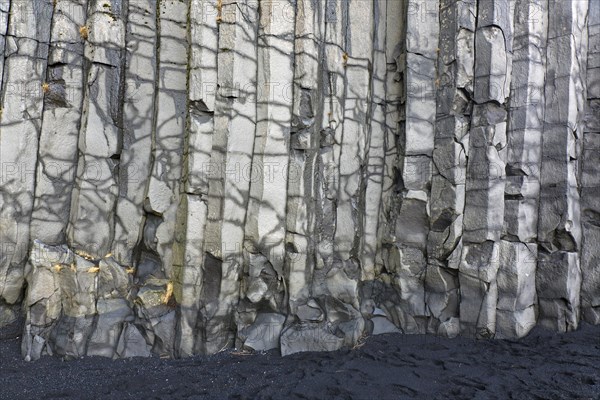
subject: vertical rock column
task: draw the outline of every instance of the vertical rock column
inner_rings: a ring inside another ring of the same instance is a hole
[[[400,185],[398,185],[397,170],[399,125],[398,121],[401,107],[403,88],[398,60],[403,50],[403,27],[396,21],[403,20],[405,12],[402,2],[398,1],[393,2],[385,1],[385,61],[386,65],[385,82],[385,122],[386,134],[384,138],[385,154],[385,161],[383,175],[383,190],[380,211],[378,233],[380,243],[378,249],[376,274],[384,271],[389,247],[393,245],[394,239],[394,229]]]
[[[315,69],[324,86],[318,87],[316,81],[313,86],[321,89],[322,100],[318,97],[315,107],[322,111],[315,114],[316,125],[321,128],[318,138],[314,138],[318,153],[315,157],[314,191],[315,211],[315,223],[313,237],[315,244],[315,252],[314,261],[309,258],[308,263],[314,265],[306,269],[313,274],[307,278],[309,286],[303,291],[308,298],[305,304],[296,304],[303,307],[296,310],[299,320],[291,320],[292,324],[281,333],[281,354],[289,354],[298,351],[336,349],[342,345],[343,339],[334,334],[335,329],[328,318],[325,302],[329,292],[330,283],[327,282],[327,277],[342,278],[344,273],[339,264],[335,262],[335,247],[334,242],[338,201],[339,165],[342,141],[345,87],[345,70],[344,66],[345,44],[345,34],[348,28],[347,14],[349,3],[332,0],[323,0],[314,12],[319,23],[321,54],[313,53],[321,65],[321,69]],[[295,135],[291,145],[297,148]],[[348,292],[354,293],[356,289],[351,287]],[[296,285],[294,292],[299,291]]]
[[[256,350],[267,350],[279,346],[279,335],[287,312],[285,279],[284,275],[287,195],[288,191],[289,151],[293,97],[294,59],[294,43],[296,4],[292,1],[262,1],[259,8],[260,18],[257,47],[257,86],[256,131],[250,176],[250,193],[245,230],[244,251],[244,275],[238,311],[238,328],[239,332],[252,324],[252,331],[260,330],[264,332],[262,341],[253,345]]]
[[[144,238],[147,254],[147,260],[152,260],[143,268],[138,269],[137,278],[149,285],[138,292],[138,299],[145,307],[138,307],[138,313],[143,319],[148,337],[154,342],[154,352],[172,355],[175,351],[175,326],[176,314],[171,296],[176,278],[173,253],[178,206],[180,202],[181,181],[184,160],[183,154],[186,131],[187,77],[188,50],[187,35],[188,5],[184,2],[161,0],[157,3],[158,25],[158,65],[156,86],[154,131],[151,174],[149,178],[147,197],[144,206],[147,216],[144,231]],[[154,296],[152,286],[161,286],[164,307],[155,307],[151,300]],[[152,340],[152,335],[156,335],[156,339]]]
[[[438,87],[437,98],[435,146],[433,153],[433,172],[430,209],[430,231],[428,237],[428,261],[426,281],[426,304],[431,317],[428,329],[432,333],[438,333],[453,336],[458,334],[459,291],[457,271],[462,244],[467,159],[468,149],[470,114],[472,110],[475,26],[476,22],[476,1],[462,2],[442,1],[440,5],[440,36],[437,78],[436,82]]]
[[[371,54],[372,30],[371,21],[365,20],[364,3],[357,1],[342,2],[326,1],[325,6],[325,27],[324,74],[326,84],[320,146],[317,200],[317,233],[319,246],[310,293],[316,299],[310,299],[296,311],[300,324],[294,325],[284,332],[281,339],[282,353],[287,354],[298,351],[315,350],[333,350],[345,344],[354,343],[363,331],[364,323],[359,311],[358,284],[360,277],[358,249],[362,221],[358,214],[361,207],[360,188],[363,176],[361,165],[364,161],[370,90],[369,61]]]
[[[288,177],[287,231],[286,244],[286,268],[289,309],[286,324],[286,328],[281,337],[281,349],[287,353],[298,351],[309,347],[305,341],[298,340],[302,326],[309,332],[318,332],[318,328],[324,321],[324,313],[314,297],[313,281],[315,269],[323,266],[318,249],[323,249],[318,238],[322,231],[316,227],[322,227],[321,210],[320,206],[326,199],[323,195],[323,168],[321,155],[322,145],[326,150],[324,154],[329,154],[331,147],[329,124],[322,126],[322,121],[327,118],[324,109],[326,93],[329,89],[329,81],[324,74],[324,60],[326,49],[324,41],[326,23],[334,21],[335,13],[328,18],[325,13],[327,1],[318,1],[302,0],[297,2],[296,23],[294,89],[294,96]]]
[[[360,244],[363,239],[363,226],[362,215],[365,201],[363,187],[366,147],[370,129],[370,72],[373,43],[373,11],[371,2],[368,7],[359,0],[349,0],[347,14],[348,24],[345,30],[346,43],[342,62],[345,69],[345,99],[343,112],[341,146],[340,151],[336,225],[334,240],[335,258],[355,271],[361,259],[359,254]],[[349,271],[353,279],[357,279],[356,272]]]
[[[362,216],[363,237],[360,242],[359,257],[361,267],[360,290],[361,312],[365,320],[365,334],[374,334],[398,330],[387,318],[384,311],[377,307],[381,301],[381,282],[376,280],[381,274],[382,262],[381,253],[382,249],[381,240],[387,225],[382,217],[386,211],[386,195],[384,185],[390,190],[392,171],[386,169],[395,165],[395,156],[387,160],[389,140],[395,144],[394,130],[389,128],[387,122],[388,105],[386,96],[388,84],[387,46],[387,0],[378,0],[373,2],[373,40],[370,71],[371,77],[370,82],[369,127],[365,147],[366,154],[361,191],[364,195],[361,207],[365,212]],[[376,322],[382,321],[383,327]]]
[[[46,81],[48,86],[44,90],[44,110],[40,136],[40,147],[36,178],[35,199],[31,223],[32,237],[50,245],[66,244],[66,231],[70,213],[72,188],[74,184],[78,157],[78,143],[82,113],[84,82],[84,40],[80,33],[80,27],[86,24],[87,2],[79,3],[72,0],[62,0],[55,3]]]
[[[580,199],[579,188],[582,138],[586,139],[583,132],[583,112],[585,104],[585,75],[587,44],[587,21],[588,1],[568,2],[549,0],[549,19],[545,95],[544,127],[542,139],[541,189],[539,211],[538,240],[538,261],[536,275],[537,294],[539,298],[539,324],[558,331],[577,329],[580,313],[581,268],[580,263],[581,239]]]
[[[155,248],[167,277],[172,277],[172,249],[174,237],[176,214],[179,201],[183,159],[182,155],[184,146],[187,96],[187,64],[188,60],[187,31],[187,18],[188,8],[185,3],[175,1],[161,0],[158,7],[159,19],[159,57],[157,83],[155,133],[153,145],[152,170],[149,182],[147,200],[145,204],[145,211],[159,218],[153,231],[147,230],[147,234],[155,236],[149,242],[154,242]]]
[[[537,262],[537,244],[538,200],[540,192],[540,180],[541,144],[543,124],[545,68],[547,33],[547,0],[517,1],[515,7],[513,62],[511,85],[511,93],[507,136],[508,146],[506,162],[506,185],[504,191],[504,224],[500,249],[500,264],[497,278],[498,286],[498,296],[496,330],[496,338],[512,338],[525,336],[535,325],[536,321],[534,306],[536,302],[535,279],[535,269]]]
[[[43,100],[50,34],[53,11],[51,2],[22,2],[16,1],[11,3],[8,16],[3,10],[0,22],[0,30],[7,26],[3,52],[3,67],[0,124],[0,327],[16,318],[10,309],[21,298],[24,280],[24,265],[27,258],[30,233],[29,227],[34,201],[36,162],[38,155],[38,141],[43,110]],[[3,2],[2,9],[6,10],[6,2]]]
[[[72,247],[94,256],[101,257],[110,253],[114,234],[114,213],[118,192],[118,175],[122,130],[122,72],[126,14],[120,1],[110,2],[95,2],[89,5],[86,24],[80,27],[80,35],[86,42],[84,55],[88,64],[85,72],[84,103],[79,138],[79,156],[76,180],[72,198],[70,222],[68,229],[69,241]]]
[[[136,262],[134,253],[136,248],[141,242],[144,223],[144,201],[147,195],[148,181],[151,169],[151,159],[153,136],[153,126],[155,111],[155,88],[157,63],[156,0],[137,0],[128,2],[125,44],[128,50],[125,55],[124,78],[124,94],[122,116],[122,138],[119,169],[119,190],[115,213],[115,231],[112,252],[121,264],[132,266]]]
[[[343,16],[346,11],[347,2],[341,2],[334,0],[324,0],[325,4],[324,16],[325,22],[324,40],[323,73],[325,82],[322,121],[322,129],[320,141],[320,153],[318,158],[319,178],[317,197],[317,239],[318,247],[314,280],[318,281],[323,273],[323,267],[331,268],[333,261],[335,228],[336,224],[336,203],[339,178],[339,162],[343,115],[344,99],[344,56],[345,52],[344,37],[345,26]]]
[[[460,313],[461,331],[470,336],[489,337],[494,335],[495,329],[497,294],[496,278],[499,266],[499,248],[504,216],[504,200],[507,115],[507,100],[509,96],[512,56],[512,4],[505,0],[479,2],[477,13],[477,28],[475,36],[475,63],[474,104],[469,135],[466,192],[463,231],[463,245],[459,269],[460,290],[461,294]]]
[[[370,131],[367,135],[366,142],[366,165],[362,187],[364,194],[363,238],[360,243],[361,281],[371,281],[375,279],[376,273],[377,256],[379,248],[379,231],[380,213],[382,201],[386,150],[385,146],[388,133],[386,122],[386,74],[387,70],[386,51],[386,0],[378,0],[373,2],[373,22],[371,82],[369,111]]]
[[[600,2],[596,0],[589,0],[588,29],[589,34],[587,68],[587,108],[583,138],[583,163],[581,183],[581,200],[582,234],[583,238],[581,259],[582,279],[582,316],[588,323],[600,324],[600,181]]]
[[[233,311],[239,300],[239,281],[243,266],[242,250],[247,207],[249,198],[251,165],[256,127],[257,73],[257,59],[256,48],[258,21],[258,7],[255,1],[237,1],[225,0],[218,9],[219,14],[218,77],[218,89],[215,102],[215,130],[213,134],[211,164],[215,171],[209,176],[208,215],[205,236],[210,242],[205,243],[204,276],[203,346],[203,352],[212,353],[233,345],[236,333]]]
[[[404,68],[401,58],[405,48],[404,43],[405,36],[404,27],[399,21],[404,21],[407,9],[402,1],[385,1],[381,7],[374,2],[374,15],[381,13],[375,21],[375,37],[373,61],[372,105],[371,140],[376,140],[376,134],[379,129],[377,111],[378,92],[379,62],[383,61],[385,65],[384,82],[384,104],[382,108],[383,114],[384,132],[383,141],[384,161],[382,173],[382,191],[379,210],[377,233],[378,239],[374,269],[372,271],[366,263],[362,269],[362,275],[365,280],[361,286],[361,311],[365,317],[373,319],[375,312],[380,316],[376,319],[383,322],[383,329],[376,324],[367,324],[367,333],[374,333],[396,331],[396,326],[404,324],[396,311],[395,305],[398,301],[398,295],[391,286],[391,273],[390,253],[397,254],[395,228],[400,203],[402,196],[402,186],[398,168],[400,125],[399,121],[403,106],[404,81],[401,72]],[[382,29],[385,36],[382,61],[378,56],[379,35]],[[366,204],[367,210],[372,196],[367,196]],[[367,190],[376,186],[367,181]],[[365,224],[366,233],[370,224],[367,217]],[[375,279],[372,283],[368,280],[373,274]],[[396,325],[390,324],[390,319]]]
[[[200,312],[203,303],[205,230],[208,210],[208,174],[218,167],[211,164],[212,137],[214,129],[215,98],[217,87],[217,74],[218,12],[216,0],[193,0],[190,5],[190,43],[188,87],[188,141],[186,149],[186,158],[185,186],[181,201],[178,218],[178,232],[175,239],[180,248],[175,255],[174,263],[180,270],[175,274],[179,287],[175,292],[180,311],[178,323],[178,349],[180,357],[198,353],[202,338],[199,331],[201,325]]]
[[[403,88],[398,61],[403,49],[403,37],[402,26],[397,22],[404,14],[404,8],[402,3],[398,1],[385,1],[385,61],[386,65],[385,84],[385,124],[386,128],[385,143],[385,164],[383,174],[383,190],[378,233],[381,241],[377,254],[377,272],[381,271],[384,267],[388,245],[394,241],[394,224],[398,197],[397,182],[398,134],[398,122],[401,105]]]
[[[326,294],[333,298],[324,305],[328,321],[342,331],[345,345],[352,345],[363,333],[364,322],[360,312],[360,302],[358,288],[361,277],[361,251],[364,238],[365,174],[367,166],[367,145],[370,132],[371,88],[371,77],[373,46],[373,2],[366,3],[360,0],[350,0],[343,5],[341,14],[344,51],[341,62],[344,70],[344,87],[341,126],[342,134],[336,141],[339,145],[338,174],[337,187],[333,263],[325,278]]]
[[[421,333],[425,331],[426,319],[425,299],[426,251],[429,226],[429,205],[431,185],[431,164],[434,147],[436,102],[436,69],[438,53],[439,31],[439,1],[418,1],[410,0],[405,3],[405,16],[406,32],[404,52],[398,60],[404,91],[404,111],[401,117],[400,136],[398,145],[399,157],[400,190],[402,194],[395,222],[395,244],[391,249],[387,267],[393,274],[393,285],[399,293],[401,300],[397,307],[403,330],[408,333]]]
[[[320,126],[318,122],[322,116],[323,88],[323,81],[318,78],[322,72],[320,62],[322,54],[322,37],[325,23],[323,14],[325,1],[315,2],[308,0],[299,0],[297,4],[295,37],[295,64],[293,94],[293,109],[288,176],[287,211],[286,228],[286,270],[290,323],[307,318],[314,321],[323,316],[318,312],[313,315],[303,312],[312,310],[308,305],[311,295],[311,288],[315,257],[315,249],[318,244],[315,239],[316,213],[316,205],[315,200],[318,171],[317,161],[319,156]]]

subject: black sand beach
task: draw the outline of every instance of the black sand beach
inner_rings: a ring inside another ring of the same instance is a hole
[[[47,357],[29,364],[21,359],[18,339],[0,341],[0,399],[15,399],[379,399],[600,399],[600,326],[583,325],[578,331],[565,334],[557,334],[536,328],[529,336],[519,341],[494,340],[478,341],[462,338],[450,339],[417,335],[382,335],[368,338],[360,348],[329,353],[302,353],[283,358],[276,352],[246,355],[230,351],[207,357],[202,356],[178,360],[169,360],[156,358],[119,360],[92,357],[70,361]]]

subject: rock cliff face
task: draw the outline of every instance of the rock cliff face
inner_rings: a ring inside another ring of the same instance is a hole
[[[354,346],[363,335],[394,332],[505,338],[523,337],[536,323],[560,331],[576,329],[580,320],[600,324],[600,1],[590,0],[0,0],[0,246],[0,335],[14,328],[23,329],[23,357],[34,360],[45,354],[121,357],[156,354],[174,356],[216,352],[233,346],[261,350],[280,348],[282,354]]]

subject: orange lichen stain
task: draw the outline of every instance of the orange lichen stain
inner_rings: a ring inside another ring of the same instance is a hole
[[[44,94],[47,94],[50,90],[50,85],[46,82],[45,81],[42,85],[42,90]]]

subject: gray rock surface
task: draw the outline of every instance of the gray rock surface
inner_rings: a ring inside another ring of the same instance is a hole
[[[559,331],[576,330],[580,320],[600,324],[600,5],[598,0],[280,0],[55,0],[33,1],[0,1],[0,336],[21,330],[23,357],[100,355],[113,358],[156,355],[180,357],[235,348],[257,351],[279,348],[283,354],[354,347],[366,335],[394,332],[489,338],[520,338],[538,324]]]

